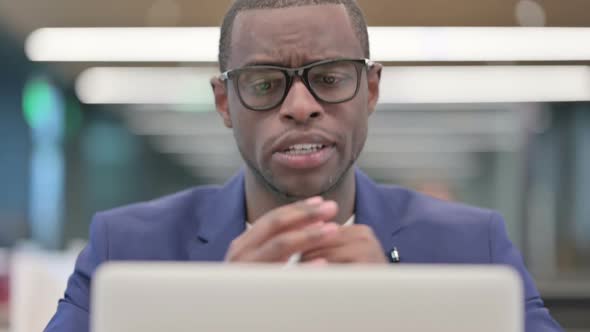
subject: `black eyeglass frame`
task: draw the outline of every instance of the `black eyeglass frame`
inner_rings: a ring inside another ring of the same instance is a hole
[[[283,103],[287,96],[292,86],[294,80],[294,76],[298,76],[316,100],[328,104],[337,104],[349,101],[356,97],[358,93],[362,76],[362,71],[363,67],[359,66],[355,66],[357,73],[357,82],[355,90],[351,97],[345,98],[341,100],[333,101],[327,101],[319,97],[311,87],[308,78],[308,74],[310,70],[318,66],[340,62],[352,62],[362,64],[368,71],[376,64],[369,59],[364,58],[360,59],[339,58],[319,61],[297,68],[292,68],[276,66],[262,65],[247,66],[242,68],[233,69],[222,73],[219,78],[222,82],[233,81],[234,87],[243,106],[252,111],[267,111],[275,108]],[[238,79],[237,79],[242,72],[252,69],[273,69],[281,71],[285,75],[286,81],[284,92],[282,97],[275,103],[270,106],[256,108],[251,106],[244,102],[239,86]]]

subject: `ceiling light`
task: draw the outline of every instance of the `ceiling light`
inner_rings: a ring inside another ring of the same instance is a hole
[[[590,28],[504,27],[369,27],[372,57],[376,61],[446,62],[452,61],[585,61],[590,59]],[[200,27],[196,28],[42,28],[35,31],[26,39],[26,53],[32,61],[123,62],[216,62],[218,53],[219,31],[218,27]]]
[[[538,102],[576,101],[590,101],[590,67],[586,66],[408,66],[404,67],[385,67],[382,74],[380,97],[380,103],[389,104],[451,103]],[[200,110],[214,110],[214,104],[209,79],[217,73],[216,68],[178,68],[97,67],[83,71],[76,83],[76,92],[81,101],[88,104],[189,104],[200,105]]]

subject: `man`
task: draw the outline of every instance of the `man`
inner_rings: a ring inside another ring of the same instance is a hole
[[[549,315],[517,251],[508,239],[502,218],[494,212],[439,201],[401,188],[378,186],[353,166],[366,140],[368,118],[374,110],[378,99],[381,65],[369,61],[369,47],[366,24],[361,12],[354,0],[237,0],[224,18],[221,34],[219,63],[223,74],[211,80],[217,110],[226,126],[232,129],[246,167],[223,187],[200,187],[154,201],[96,214],[91,226],[89,244],[80,255],[56,314],[45,331],[84,331],[88,330],[89,288],[92,275],[98,265],[109,260],[175,260],[282,263],[299,261],[303,263],[362,263],[389,264],[401,257],[401,263],[494,263],[512,265],[521,275],[525,285],[527,331],[560,331],[559,326]]]

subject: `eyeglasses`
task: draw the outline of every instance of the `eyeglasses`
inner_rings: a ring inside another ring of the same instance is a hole
[[[219,78],[223,81],[232,81],[242,104],[247,108],[254,111],[265,111],[273,109],[283,103],[293,83],[295,75],[300,78],[316,100],[330,104],[342,103],[353,99],[358,92],[363,68],[370,69],[374,63],[368,59],[334,59],[316,62],[299,68],[289,68],[274,66],[249,66],[224,72]]]

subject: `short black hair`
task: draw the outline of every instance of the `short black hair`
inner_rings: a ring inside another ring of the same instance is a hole
[[[322,5],[335,4],[344,5],[350,18],[354,30],[359,40],[366,58],[370,58],[370,51],[368,34],[366,21],[363,13],[355,0],[235,0],[224,17],[220,32],[219,53],[219,64],[221,71],[226,71],[230,55],[232,32],[235,19],[241,11],[256,9],[272,9],[313,5]]]

